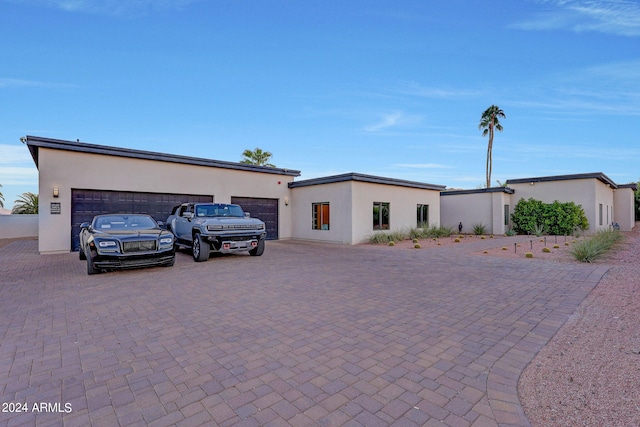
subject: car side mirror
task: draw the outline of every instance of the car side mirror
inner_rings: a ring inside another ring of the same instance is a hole
[[[81,222],[80,229],[88,229],[90,227],[90,223],[88,222],[83,222],[82,224]]]
[[[195,216],[194,215],[192,212],[185,212],[183,215],[184,218],[191,219]]]
[[[162,221],[157,221],[157,223],[159,227],[162,227],[166,224]]]
[[[244,216],[245,218],[249,218],[251,217],[250,212],[244,212]]]

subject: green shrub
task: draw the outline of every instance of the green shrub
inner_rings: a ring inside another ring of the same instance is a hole
[[[542,250],[542,252],[546,253],[550,253],[551,251],[548,247],[544,247]]]
[[[533,258],[533,253],[531,252],[526,252],[525,255],[526,258]]]
[[[383,232],[379,232],[372,234],[369,238],[369,243],[374,244],[387,244],[390,240],[388,234]]]
[[[421,247],[422,246],[418,243],[415,243],[414,246],[415,249],[420,249]]]
[[[477,235],[481,235],[485,234],[486,230],[486,225],[482,223],[477,223],[472,225],[472,229],[474,234]]]
[[[570,251],[573,257],[577,260],[583,262],[592,262],[600,257],[612,248],[615,244],[621,240],[622,236],[618,230],[604,230],[598,232],[592,236],[575,244]]]
[[[395,242],[393,241],[389,241],[388,246],[395,246]]]
[[[542,229],[552,235],[571,235],[576,229],[585,230],[589,229],[589,224],[583,209],[581,205],[577,205],[573,202],[562,203],[557,200],[550,204],[546,204],[541,201],[531,198],[527,200],[522,199],[517,203],[511,218],[514,231],[520,234],[530,234],[541,235],[536,232]]]

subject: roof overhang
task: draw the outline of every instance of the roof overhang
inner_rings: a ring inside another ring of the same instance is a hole
[[[491,187],[489,188],[476,189],[464,190],[446,190],[439,193],[443,196],[454,195],[473,194],[496,193],[501,193],[512,194],[516,191],[509,187]]]
[[[542,182],[564,181],[568,180],[591,179],[596,179],[608,185],[612,188],[618,188],[617,184],[602,172],[597,172],[593,173],[573,174],[567,175],[563,175],[540,177],[528,178],[510,179],[505,182],[508,184],[522,184]]]
[[[39,162],[39,149],[44,148],[74,152],[86,153],[129,158],[176,163],[201,166],[281,175],[292,176],[300,176],[300,171],[288,169],[263,166],[256,166],[247,164],[214,160],[210,159],[168,154],[155,152],[92,144],[87,143],[53,139],[33,136],[26,136],[24,140],[37,167]]]
[[[385,185],[390,185],[422,189],[440,191],[444,190],[447,187],[439,185],[417,182],[391,178],[381,177],[351,172],[343,174],[292,182],[288,184],[289,188],[296,188],[308,186],[329,184],[350,181],[354,181]]]

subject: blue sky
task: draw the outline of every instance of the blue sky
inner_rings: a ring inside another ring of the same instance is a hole
[[[7,208],[24,191],[38,192],[37,170],[20,136],[32,135],[238,162],[244,149],[259,147],[272,153],[275,166],[301,170],[303,179],[347,172],[357,172],[463,188],[480,188],[484,182],[487,140],[478,128],[481,113],[493,103],[505,111],[504,131],[495,135],[492,181],[559,174],[603,172],[619,184],[640,180],[640,3],[635,0],[370,0],[273,1],[261,0],[0,0],[0,181]]]

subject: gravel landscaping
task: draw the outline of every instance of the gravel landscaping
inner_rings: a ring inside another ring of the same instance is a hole
[[[625,240],[614,248],[610,255],[597,262],[613,266],[597,286],[582,303],[574,314],[547,345],[540,351],[521,376],[518,389],[522,405],[533,426],[625,426],[640,425],[640,333],[640,318],[637,313],[640,308],[640,227],[636,227],[633,232],[625,233]]]

